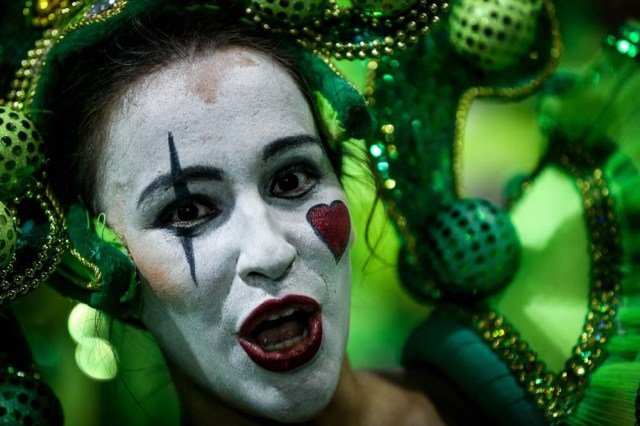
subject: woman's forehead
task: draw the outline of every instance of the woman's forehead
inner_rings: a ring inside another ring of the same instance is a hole
[[[175,101],[182,100],[196,99],[208,104],[214,103],[226,93],[250,97],[255,90],[268,90],[269,87],[260,88],[266,80],[290,94],[300,91],[289,73],[272,58],[261,52],[238,46],[228,46],[221,49],[201,52],[192,57],[177,59],[155,70],[130,87],[125,99],[130,101],[128,106],[137,106],[142,103],[152,106],[160,93],[166,93],[176,97]]]
[[[190,74],[187,83],[187,89],[192,95],[197,97],[206,103],[212,103],[216,101],[220,84],[226,73],[233,72],[238,68],[256,67],[260,67],[259,59],[265,60],[266,58],[253,57],[246,49],[241,49],[237,48],[227,48],[224,54],[214,55],[192,63],[182,65],[187,68],[186,72]]]
[[[174,87],[178,90],[184,90],[186,95],[191,95],[200,99],[207,103],[212,103],[216,101],[219,89],[235,74],[241,73],[244,68],[255,68],[252,73],[280,74],[280,68],[271,58],[260,52],[239,46],[226,46],[219,49],[200,52],[191,57],[178,59],[157,70],[142,80],[140,84],[133,87],[133,92],[149,90],[153,91],[159,88]]]
[[[109,120],[105,149],[106,173],[110,167],[123,168],[133,167],[133,162],[144,158],[147,165],[159,166],[167,163],[167,135],[172,132],[177,147],[187,161],[197,161],[204,155],[221,159],[238,156],[237,154],[260,154],[265,144],[283,137],[304,134],[316,135],[314,119],[306,99],[289,73],[272,59],[264,54],[244,48],[233,47],[217,51],[189,61],[183,60],[159,70],[130,91]]]

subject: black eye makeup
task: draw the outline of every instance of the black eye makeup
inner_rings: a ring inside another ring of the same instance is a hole
[[[318,168],[311,164],[304,162],[301,162],[281,168],[276,172],[268,183],[267,192],[270,196],[280,198],[289,199],[293,199],[301,197],[312,191],[316,186],[319,180],[325,176]]]
[[[212,201],[202,196],[194,194],[189,194],[188,196],[172,203],[165,207],[155,221],[154,226],[159,228],[172,229],[181,235],[189,234],[194,231],[202,225],[218,216],[222,212]]]
[[[204,230],[206,225],[227,210],[233,198],[233,169],[225,170],[206,165],[194,165],[184,168],[180,165],[172,134],[168,133],[171,164],[171,171],[157,178],[145,188],[138,200],[138,207],[146,210],[151,221],[147,226],[168,231],[179,237],[189,238],[198,236]],[[303,199],[314,191],[320,182],[332,173],[315,138],[305,135],[279,139],[270,144],[262,155],[262,164],[257,164],[258,173],[253,184],[262,185],[264,196],[274,199],[288,200]],[[243,176],[250,181],[253,177]]]

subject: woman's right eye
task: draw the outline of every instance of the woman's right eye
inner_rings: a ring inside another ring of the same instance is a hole
[[[160,217],[162,225],[165,227],[181,229],[186,229],[194,227],[211,219],[217,216],[220,212],[213,203],[197,198],[188,198],[190,199],[181,200],[168,206],[163,212]]]

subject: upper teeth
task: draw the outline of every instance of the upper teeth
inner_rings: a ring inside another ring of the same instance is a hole
[[[271,321],[275,320],[279,318],[288,316],[294,313],[296,309],[290,308],[289,308],[277,313],[273,314],[268,317],[267,320]]]

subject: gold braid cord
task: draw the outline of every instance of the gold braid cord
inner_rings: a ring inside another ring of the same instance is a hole
[[[490,87],[473,87],[467,90],[460,99],[456,115],[455,131],[453,149],[453,169],[455,182],[456,194],[459,197],[463,196],[462,177],[463,173],[462,160],[462,152],[464,144],[464,133],[469,112],[475,99],[482,98],[494,98],[512,100],[518,100],[530,95],[539,89],[542,84],[557,68],[563,48],[559,25],[555,12],[555,8],[551,0],[544,0],[544,7],[551,24],[552,46],[549,53],[551,58],[542,71],[525,84],[520,86],[496,88]]]
[[[7,204],[13,220],[16,225],[21,225],[19,217],[17,213],[24,204],[30,203],[34,207],[38,207],[46,219],[48,226],[48,232],[29,266],[19,265],[14,257],[11,263],[0,272],[0,306],[12,301],[17,297],[25,294],[34,289],[54,271],[60,261],[66,247],[66,240],[60,208],[50,189],[43,184],[44,176],[42,180],[36,180],[33,190],[28,190],[23,197],[13,199]]]
[[[474,315],[470,321],[486,342],[506,363],[523,388],[534,398],[536,404],[550,422],[559,422],[572,412],[582,397],[589,383],[589,377],[604,361],[607,355],[606,346],[614,327],[613,323],[618,310],[621,276],[621,245],[613,201],[602,169],[595,167],[586,172],[575,164],[584,164],[585,157],[592,164],[586,153],[579,146],[567,143],[567,151],[554,158],[564,170],[575,178],[576,186],[582,197],[586,220],[587,232],[590,237],[588,248],[590,255],[590,297],[588,302],[586,321],[571,356],[565,363],[565,367],[559,374],[548,371],[533,349],[524,341],[502,315],[490,310]],[[530,182],[524,182],[521,187],[526,191],[530,186]]]

